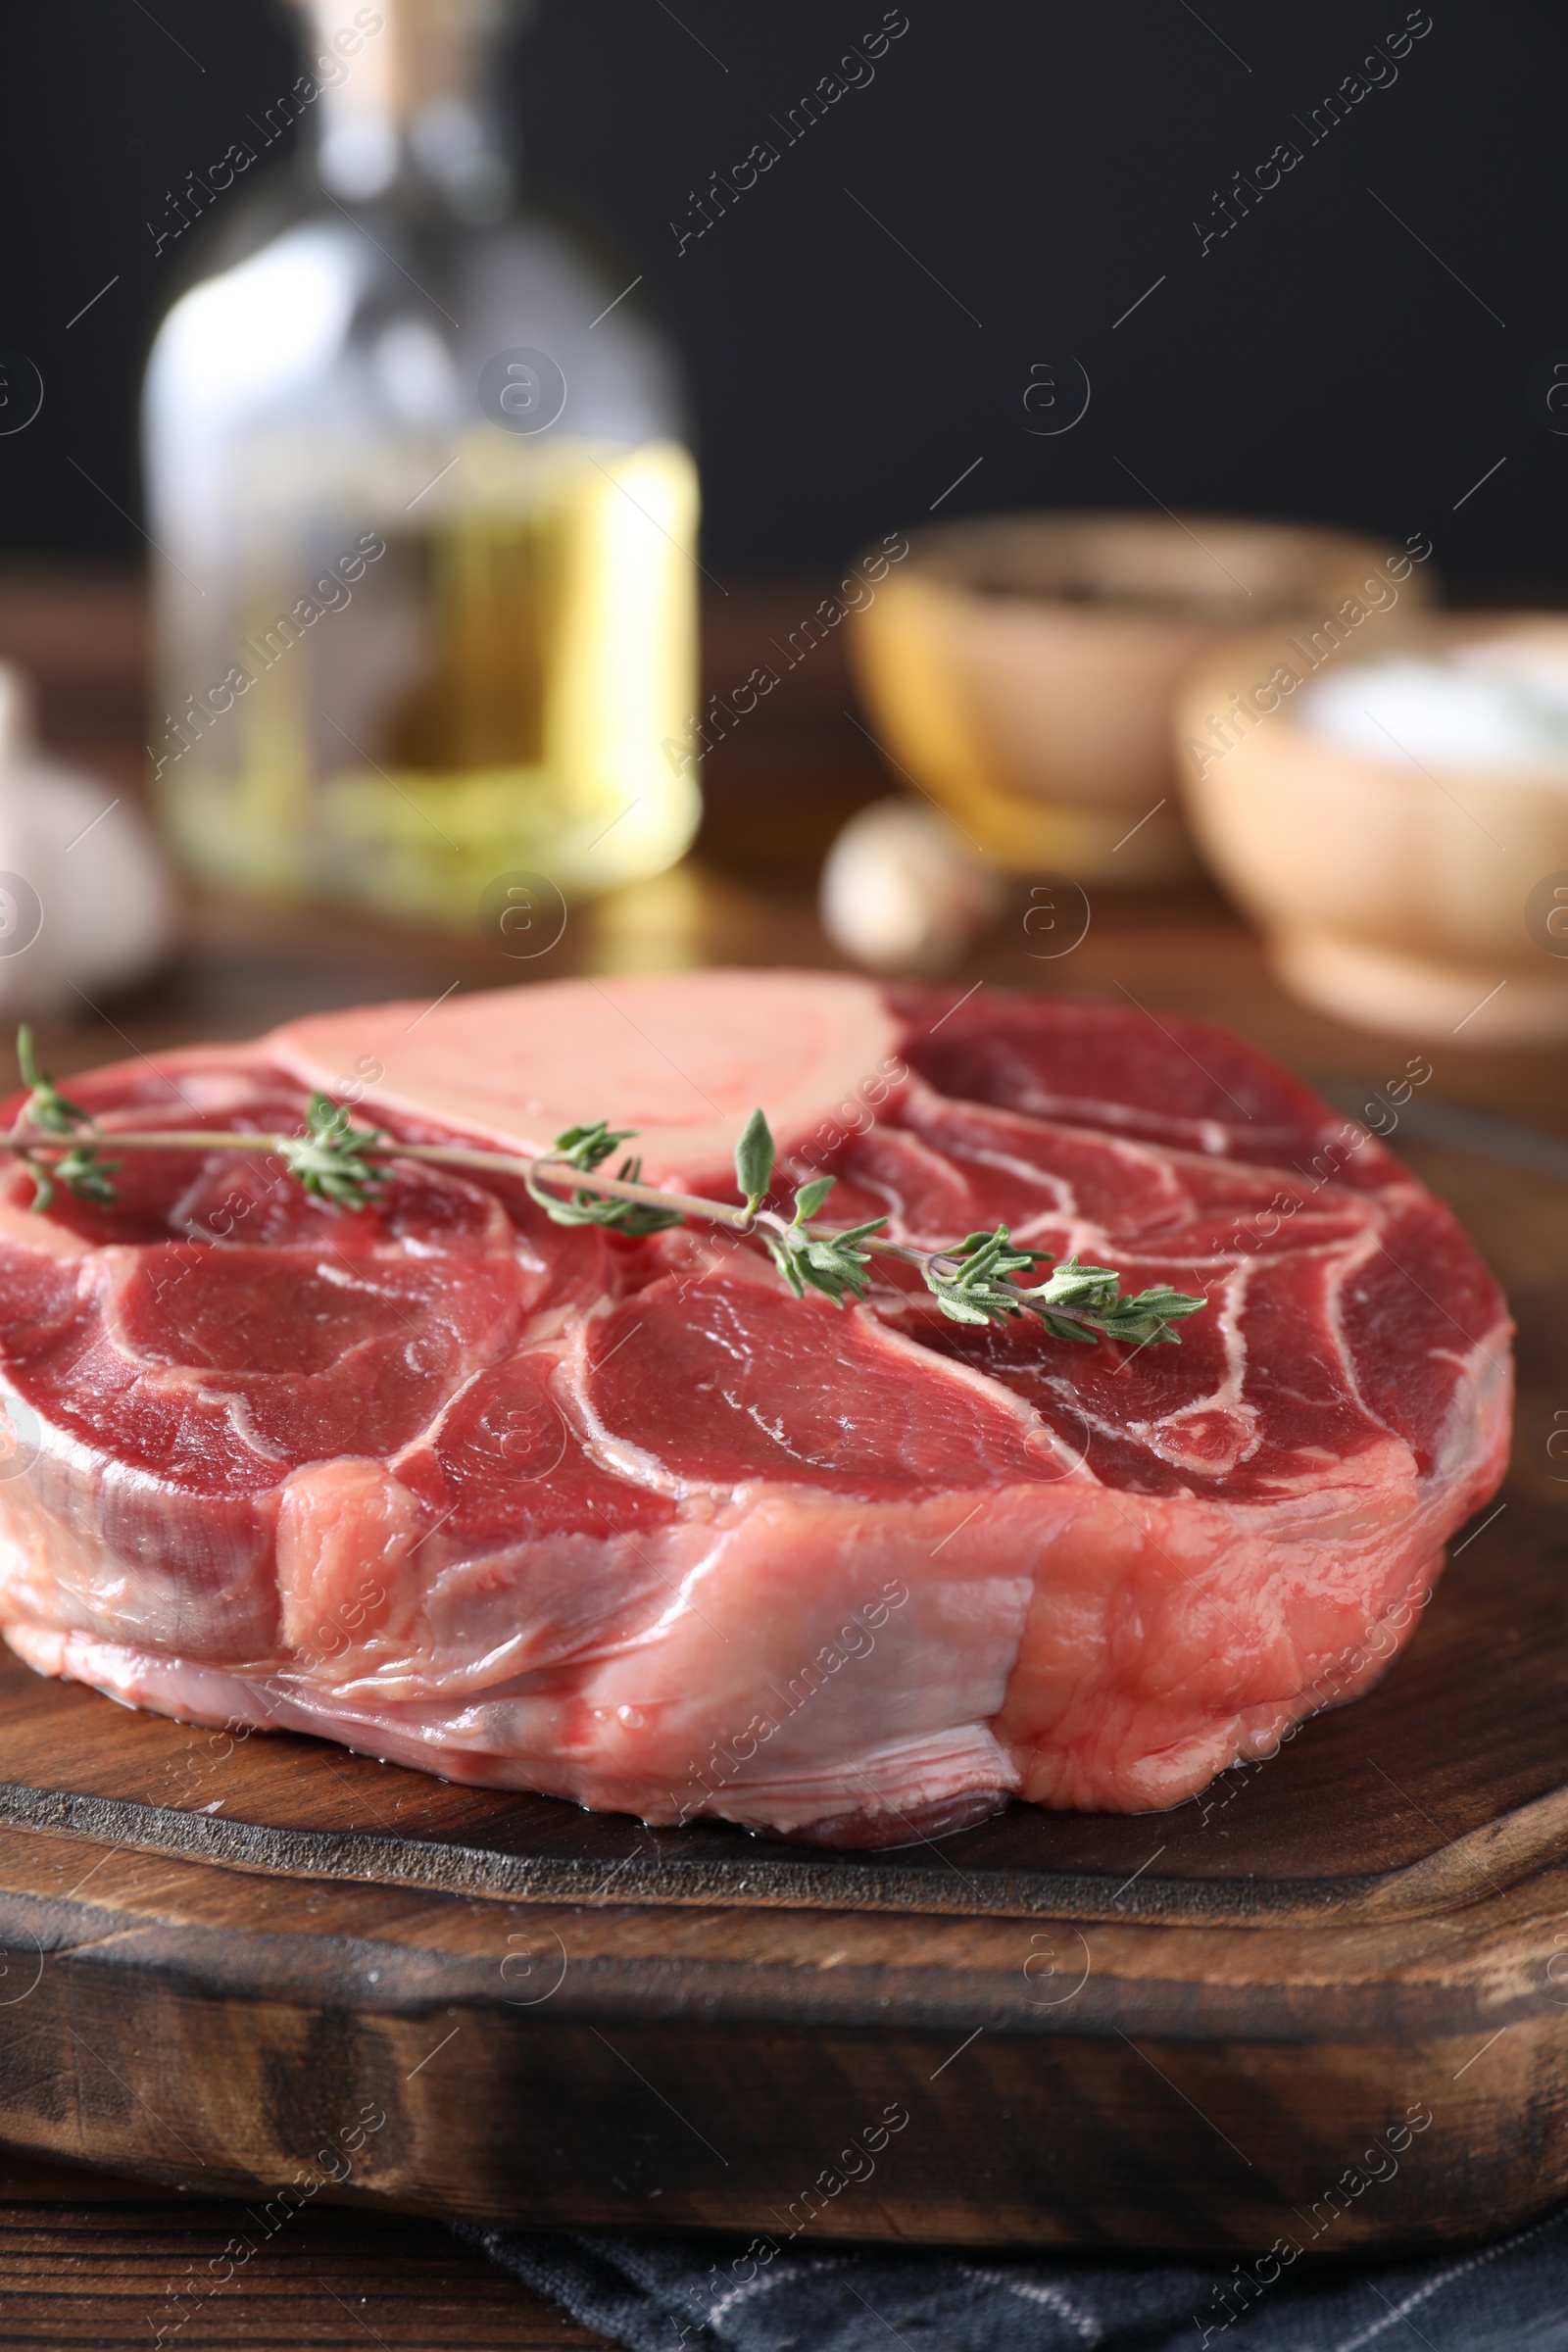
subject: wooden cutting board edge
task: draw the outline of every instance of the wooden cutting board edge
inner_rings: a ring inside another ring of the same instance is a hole
[[[15,2145],[213,2192],[315,2181],[323,2194],[527,2227],[755,2230],[878,2241],[1205,2248],[1270,2244],[1352,2167],[1389,2173],[1390,2132],[1417,2125],[1419,2157],[1338,2216],[1332,2250],[1446,2242],[1515,2225],[1568,2190],[1568,2069],[1551,1921],[1568,1907],[1568,1867],[1537,1886],[1486,1897],[1460,1936],[1391,1973],[1388,1932],[1349,1931],[1297,1956],[1287,1984],[1263,1953],[1251,1982],[1225,1979],[1225,1958],[1268,1938],[1129,1922],[1077,1985],[1064,1935],[1040,1930],[967,1972],[918,1950],[826,1953],[819,1936],[856,1921],[819,1915],[809,1954],[794,1944],[795,1913],[745,1921],[784,1932],[770,1958],[573,1957],[554,1999],[529,1993],[551,1914],[518,1906],[524,1929],[462,1958],[369,1934],[310,1937],[179,1917],[188,1888],[166,1883],[147,1906],[0,1896],[0,1935],[17,1993],[0,2012],[0,2136]],[[850,2167],[879,2122],[905,2131],[872,2197],[800,2199]],[[374,2112],[389,2127],[344,2169],[340,2132]],[[508,1939],[526,1949],[523,1976],[503,1976]],[[930,1918],[896,1923],[917,1947]],[[175,1864],[178,1880],[231,1875]],[[1045,1974],[1027,1974],[1044,1935]]]
[[[1420,1918],[1471,1904],[1568,1854],[1568,1788],[1564,1786],[1451,1840],[1424,1858],[1381,1874],[1309,1880],[1140,1879],[1131,1887],[1089,1873],[956,1871],[949,1877],[899,1868],[884,1855],[860,1868],[762,1859],[746,1866],[747,1908],[882,1912],[1262,1928]],[[58,1832],[115,1847],[279,1878],[356,1881],[511,1902],[735,1907],[735,1864],[633,1857],[621,1863],[502,1854],[476,1847],[359,1831],[320,1832],[258,1825],[64,1789],[0,1783],[0,1827]]]

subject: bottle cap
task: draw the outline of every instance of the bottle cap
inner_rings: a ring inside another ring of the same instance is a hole
[[[405,140],[466,217],[477,221],[497,217],[509,199],[512,177],[500,158],[487,152],[478,128],[481,80],[495,36],[529,14],[532,0],[295,0],[315,33],[310,65],[319,87],[323,122],[318,164],[327,188],[352,201],[374,197],[393,181]]]
[[[314,27],[316,52],[344,66],[343,80],[328,85],[331,94],[357,115],[380,114],[402,127],[431,102],[471,97],[478,81],[489,42],[519,14],[514,0],[295,0]]]

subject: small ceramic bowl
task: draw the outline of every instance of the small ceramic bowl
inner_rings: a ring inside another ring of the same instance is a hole
[[[1237,641],[1216,654],[1183,686],[1177,711],[1178,756],[1191,821],[1205,861],[1264,929],[1275,972],[1298,998],[1352,1024],[1423,1041],[1451,1038],[1457,1048],[1568,1039],[1568,621],[1549,615],[1449,612],[1409,616],[1396,641],[1348,640],[1324,661],[1277,633]],[[1469,721],[1456,726],[1448,698],[1454,680],[1471,681],[1480,676],[1550,676],[1564,714],[1561,744],[1511,752]],[[1432,669],[1402,670],[1401,703],[1389,702],[1390,671],[1370,664],[1395,653],[1441,663],[1442,703],[1420,699]],[[1339,731],[1327,734],[1310,699],[1332,675]]]
[[[1015,872],[1063,869],[1077,878],[1141,883],[1193,871],[1170,749],[1170,713],[1178,680],[1217,643],[1250,623],[1290,619],[1315,627],[1361,588],[1376,602],[1374,627],[1429,591],[1428,571],[1405,562],[1405,585],[1396,593],[1385,566],[1402,560],[1379,543],[1323,529],[1193,515],[1062,514],[987,516],[911,532],[906,559],[893,564],[856,613],[850,649],[874,730],[896,764],[947,808],[985,854]]]

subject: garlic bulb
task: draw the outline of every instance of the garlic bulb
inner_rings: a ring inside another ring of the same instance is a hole
[[[0,663],[0,1010],[8,1015],[80,1010],[81,996],[123,987],[145,976],[168,952],[173,933],[173,893],[162,858],[139,812],[100,783],[53,764],[35,746],[29,689],[21,673]]]
[[[874,972],[938,977],[956,968],[977,937],[1000,914],[1004,885],[999,872],[968,847],[955,825],[935,809],[900,796],[880,801],[858,812],[838,835],[824,864],[819,895],[820,920],[831,942],[850,958]]]

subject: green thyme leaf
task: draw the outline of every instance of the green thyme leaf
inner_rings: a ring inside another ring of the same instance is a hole
[[[1003,1224],[992,1233],[971,1233],[954,1251],[938,1253],[925,1261],[924,1276],[944,1315],[970,1326],[1008,1321],[1027,1311],[1038,1315],[1054,1338],[1091,1346],[1101,1335],[1137,1346],[1179,1342],[1173,1322],[1200,1310],[1207,1301],[1162,1285],[1126,1299],[1120,1296],[1120,1278],[1113,1269],[1082,1264],[1075,1257],[1058,1265],[1045,1282],[1026,1288],[1011,1278],[1049,1260],[1047,1253],[1018,1249]]]
[[[637,1239],[683,1223],[683,1212],[576,1189],[564,1200],[546,1191],[530,1171],[524,1180],[529,1196],[557,1225],[575,1227],[595,1225]],[[619,1144],[634,1138],[638,1130],[613,1131],[602,1120],[569,1128],[556,1138],[551,1156],[561,1158],[584,1174],[591,1175]],[[636,1183],[643,1182],[641,1157],[623,1158],[615,1180]]]
[[[1028,1298],[1009,1278],[1015,1273],[1032,1271],[1044,1254],[1013,1246],[1006,1225],[999,1225],[994,1233],[972,1233],[951,1252],[940,1252],[923,1263],[924,1278],[944,1315],[962,1324],[979,1325],[1014,1318],[1025,1310]]]
[[[619,1144],[633,1139],[638,1130],[612,1131],[605,1120],[569,1127],[557,1137],[552,1148],[552,1156],[559,1157],[585,1173],[594,1172]]]
[[[837,1181],[829,1175],[808,1181],[796,1194],[794,1222],[798,1225],[808,1221],[816,1215]]]
[[[798,1298],[810,1288],[842,1308],[848,1297],[862,1300],[867,1293],[869,1254],[855,1246],[886,1225],[884,1216],[829,1236],[814,1237],[805,1228],[820,1207],[837,1180],[822,1176],[798,1189],[791,1225],[762,1231],[772,1260]]]
[[[751,1114],[736,1147],[735,1165],[738,1186],[745,1198],[748,1212],[754,1214],[767,1194],[771,1182],[776,1153],[774,1142],[763,1111],[759,1106]]]
[[[355,1212],[363,1210],[373,1192],[386,1183],[386,1172],[362,1156],[368,1149],[384,1147],[388,1139],[381,1130],[354,1128],[348,1106],[335,1104],[324,1094],[313,1094],[307,1111],[307,1135],[280,1140],[277,1148],[287,1167],[308,1193]]]
[[[1203,1298],[1194,1298],[1163,1285],[1129,1298],[1120,1297],[1120,1278],[1113,1269],[1082,1264],[1074,1257],[1057,1266],[1046,1282],[1020,1294],[1055,1337],[1089,1343],[1101,1335],[1137,1345],[1178,1341],[1170,1321],[1196,1311],[1207,1302]]]
[[[71,1147],[50,1164],[24,1149],[22,1154],[31,1176],[34,1189],[31,1209],[40,1212],[52,1205],[59,1183],[77,1198],[107,1205],[117,1197],[113,1178],[123,1163],[107,1157],[83,1138],[95,1128],[89,1113],[58,1092],[50,1074],[37,1068],[30,1028],[24,1023],[17,1032],[17,1054],[21,1076],[30,1091],[22,1115],[22,1123],[35,1127],[51,1138],[72,1139]]]
[[[51,1134],[68,1135],[92,1124],[90,1114],[58,1092],[49,1073],[39,1071],[35,1062],[30,1028],[24,1024],[17,1032],[17,1054],[23,1082],[31,1090],[23,1114],[28,1122]]]
[[[808,1288],[822,1294],[842,1308],[848,1297],[864,1298],[869,1284],[863,1269],[871,1260],[854,1245],[886,1224],[883,1217],[828,1238],[814,1239],[791,1226],[776,1234],[763,1235],[772,1259],[797,1298],[803,1298]]]
[[[118,1195],[114,1179],[123,1165],[122,1161],[106,1157],[92,1146],[76,1144],[56,1161],[50,1173],[77,1198],[103,1205],[111,1204]]]

